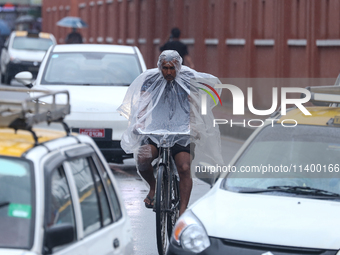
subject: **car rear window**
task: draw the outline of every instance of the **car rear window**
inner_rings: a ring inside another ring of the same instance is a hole
[[[0,247],[11,248],[30,248],[33,239],[34,205],[34,182],[32,165],[27,161],[15,158],[7,157],[0,157]]]
[[[42,78],[42,84],[51,85],[55,84],[76,85],[125,86],[130,85],[135,78],[141,73],[141,68],[136,55],[128,54],[109,53],[101,52],[65,52],[61,53],[51,53]]]

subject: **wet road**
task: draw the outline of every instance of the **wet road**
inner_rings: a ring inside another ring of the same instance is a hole
[[[156,233],[155,214],[151,209],[145,209],[143,201],[149,190],[141,178],[136,172],[133,159],[125,160],[124,165],[110,164],[118,182],[122,196],[124,200],[127,211],[130,218],[133,232],[134,246],[134,255],[157,255]],[[229,162],[232,157],[242,145],[244,141],[225,137],[222,137],[222,150],[225,162]],[[193,188],[189,206],[209,191],[210,186],[197,178],[193,178]]]

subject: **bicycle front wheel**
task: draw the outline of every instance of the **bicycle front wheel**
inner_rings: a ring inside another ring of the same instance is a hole
[[[164,165],[160,165],[157,174],[156,197],[156,202],[155,206],[156,212],[156,226],[157,246],[159,255],[165,255],[166,250],[169,242],[168,231],[168,218],[169,220],[168,214],[170,210],[170,188],[169,190],[170,181],[168,177],[166,169]]]
[[[179,208],[180,204],[179,189],[179,182],[176,175],[172,172],[170,180],[171,180],[170,185],[170,211],[168,214],[168,218],[167,222],[168,226],[168,233],[169,239],[170,239],[174,225],[179,217]]]

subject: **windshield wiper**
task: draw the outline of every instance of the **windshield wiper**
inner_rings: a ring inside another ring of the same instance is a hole
[[[128,83],[108,83],[103,85],[107,86],[129,86],[132,84]]]
[[[0,208],[6,206],[10,204],[10,202],[8,201],[3,201],[5,202],[0,202]]]
[[[331,192],[324,190],[309,187],[299,186],[290,186],[286,185],[284,186],[270,186],[266,188],[268,189],[247,190],[242,190],[238,192],[241,193],[257,193],[274,192],[278,191],[279,192],[284,192],[297,194],[312,195],[331,197],[340,197],[340,194]]]
[[[297,194],[306,194],[319,195],[333,197],[340,197],[340,194],[324,190],[310,187],[298,186],[270,186],[266,188],[269,190],[277,190],[282,191],[286,190],[289,192],[293,192]]]

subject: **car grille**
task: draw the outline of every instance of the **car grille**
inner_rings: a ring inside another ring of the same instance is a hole
[[[37,65],[34,65],[34,62],[30,61],[22,61],[19,63],[14,63],[10,62],[8,67],[10,71],[10,73],[13,73],[13,75],[19,72],[26,71],[30,71],[33,75],[34,79],[36,77],[40,67],[40,62],[37,62]]]
[[[94,138],[93,140],[95,141],[99,148],[121,148],[120,143],[120,141],[104,141]]]

